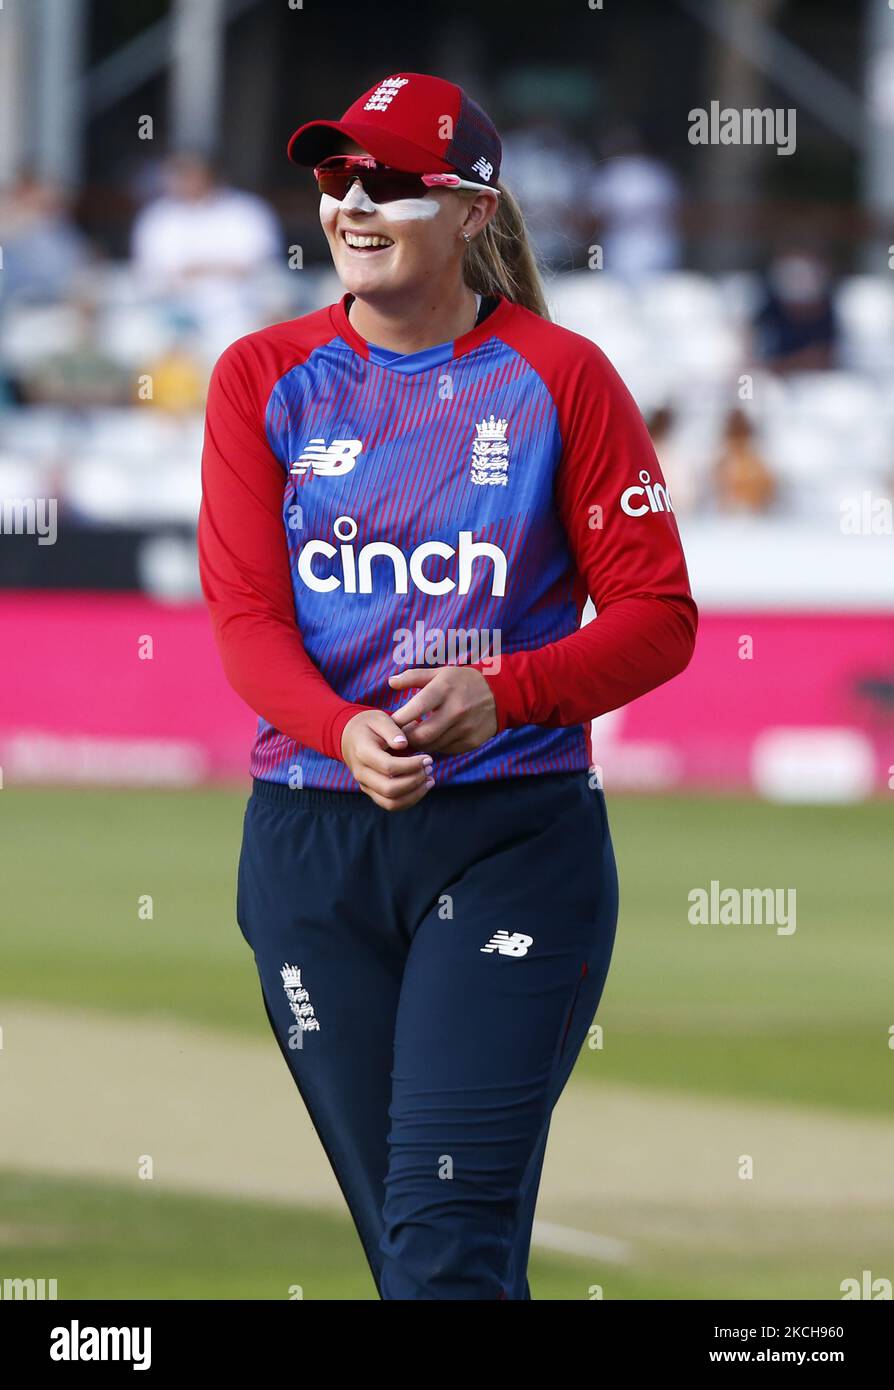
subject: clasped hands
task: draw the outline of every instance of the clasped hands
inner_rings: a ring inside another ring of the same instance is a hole
[[[469,666],[449,665],[435,668],[411,668],[388,679],[394,691],[416,690],[406,704],[390,714],[377,710],[364,711],[347,722],[341,738],[342,756],[362,790],[386,810],[404,809],[418,801],[434,786],[432,754],[455,755],[475,749],[497,733],[496,705],[487,680],[479,670]]]

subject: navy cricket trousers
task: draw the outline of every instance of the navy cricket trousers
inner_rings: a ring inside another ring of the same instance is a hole
[[[346,1199],[382,1299],[526,1299],[531,1231],[551,1112],[588,1033],[608,971],[618,915],[617,877],[603,794],[583,771],[522,776],[478,785],[435,787],[411,809],[388,813],[364,794],[303,789],[256,780],[246,810],[238,877],[237,920],[255,958],[268,1018]]]

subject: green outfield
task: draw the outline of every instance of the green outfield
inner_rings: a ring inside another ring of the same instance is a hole
[[[597,1284],[608,1298],[836,1298],[846,1277],[894,1278],[894,1062],[892,1049],[891,812],[886,802],[843,808],[788,808],[735,799],[610,798],[609,811],[621,873],[622,907],[613,963],[599,1017],[602,1046],[585,1049],[556,1115],[539,1216],[543,1224],[531,1265],[535,1298],[586,1299]],[[297,1285],[309,1299],[373,1297],[359,1245],[305,1131],[267,1128],[305,1123],[262,1012],[251,957],[233,918],[234,885],[245,793],[7,789],[0,796],[3,855],[0,959],[0,1278],[57,1277],[63,1297],[287,1298]],[[714,882],[723,888],[795,891],[796,931],[784,935],[771,925],[692,925],[689,894]],[[144,1153],[165,1155],[152,1182],[136,1179],[136,1159]],[[222,1139],[201,1151],[205,1132]],[[304,1146],[290,1165],[290,1143]]]

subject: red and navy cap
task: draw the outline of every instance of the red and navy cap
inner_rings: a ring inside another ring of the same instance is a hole
[[[383,164],[411,173],[458,173],[467,180],[493,186],[498,181],[501,158],[501,143],[495,127],[483,110],[457,85],[441,78],[417,73],[399,73],[382,80],[357,99],[338,121],[315,120],[302,125],[290,138],[287,149],[290,160],[310,168],[339,149],[338,135],[346,136]]]

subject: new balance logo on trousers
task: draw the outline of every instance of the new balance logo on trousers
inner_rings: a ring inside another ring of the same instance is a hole
[[[505,930],[499,930],[494,934],[486,945],[479,949],[483,952],[492,952],[496,951],[503,955],[514,957],[520,957],[526,955],[529,948],[533,943],[533,937],[520,933],[510,933]]]

